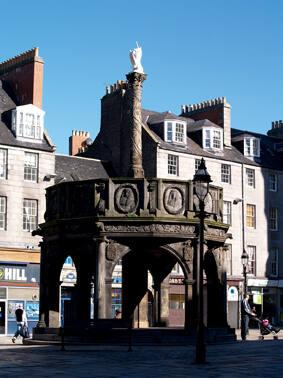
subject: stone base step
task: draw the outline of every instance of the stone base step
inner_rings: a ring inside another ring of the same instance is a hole
[[[64,342],[68,344],[87,343],[101,345],[101,344],[116,345],[127,345],[130,343],[133,345],[186,345],[195,344],[196,335],[194,330],[188,331],[183,329],[165,328],[143,328],[136,329],[117,328],[113,329],[73,329],[71,333],[70,330],[65,330],[64,337]],[[33,332],[33,338],[25,340],[25,344],[38,343],[44,343],[49,344],[58,343],[62,343],[62,336],[59,328],[35,328]],[[206,343],[224,343],[236,341],[236,337],[235,330],[227,328],[219,328],[215,329],[207,329],[205,335]]]

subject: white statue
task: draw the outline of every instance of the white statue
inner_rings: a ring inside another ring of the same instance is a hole
[[[130,55],[130,60],[133,67],[133,72],[144,73],[143,68],[141,64],[142,52],[142,48],[138,46],[138,44],[136,41],[137,47],[132,50],[130,50],[129,57]]]

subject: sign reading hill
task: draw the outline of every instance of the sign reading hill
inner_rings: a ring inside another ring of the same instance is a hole
[[[13,267],[2,267],[4,266],[0,267],[0,281],[27,281],[26,273],[26,269],[25,268]]]

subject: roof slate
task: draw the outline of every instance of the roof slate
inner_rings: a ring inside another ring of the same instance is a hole
[[[111,173],[111,168],[109,165],[109,163],[98,160],[93,159],[74,156],[56,155],[55,158],[55,171],[56,175],[55,180],[55,184],[64,181],[78,181],[95,179],[100,178],[106,178],[110,177]]]
[[[183,146],[179,144],[170,143],[166,142],[155,133],[151,126],[153,123],[157,122],[162,123],[168,117],[168,112],[162,112],[160,113],[148,110],[143,110],[143,121],[150,129],[155,139],[159,143],[159,147],[171,151],[190,154],[202,157],[208,157],[223,160],[229,162],[234,162],[247,165],[260,166],[272,169],[283,170],[283,154],[275,153],[275,144],[283,142],[283,139],[272,137],[262,134],[235,129],[231,129],[231,133],[232,141],[240,136],[254,136],[260,138],[261,154],[260,158],[254,160],[244,156],[242,152],[238,150],[235,146],[226,147],[221,151],[219,151],[204,149],[190,137],[190,133],[199,130],[204,126],[211,126],[221,128],[221,126],[217,125],[206,119],[195,121],[189,118],[181,117],[170,113],[174,119],[178,119],[187,120],[188,125],[187,132],[187,144]]]

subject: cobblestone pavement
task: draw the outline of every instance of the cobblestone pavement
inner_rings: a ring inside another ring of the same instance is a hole
[[[207,365],[197,365],[193,364],[195,348],[191,346],[159,347],[134,346],[131,352],[127,352],[127,347],[103,346],[67,346],[65,351],[61,351],[59,345],[47,346],[22,345],[19,339],[15,344],[10,343],[12,338],[0,337],[0,376],[4,378],[9,377],[86,377],[90,378],[111,377],[133,377],[137,378],[162,377],[205,377],[218,378],[227,377],[231,378],[246,377],[283,377],[283,336],[279,335],[279,340],[274,340],[269,336],[262,341],[257,340],[258,332],[252,330],[248,340],[244,342],[240,341],[233,343],[221,345],[207,345]]]

